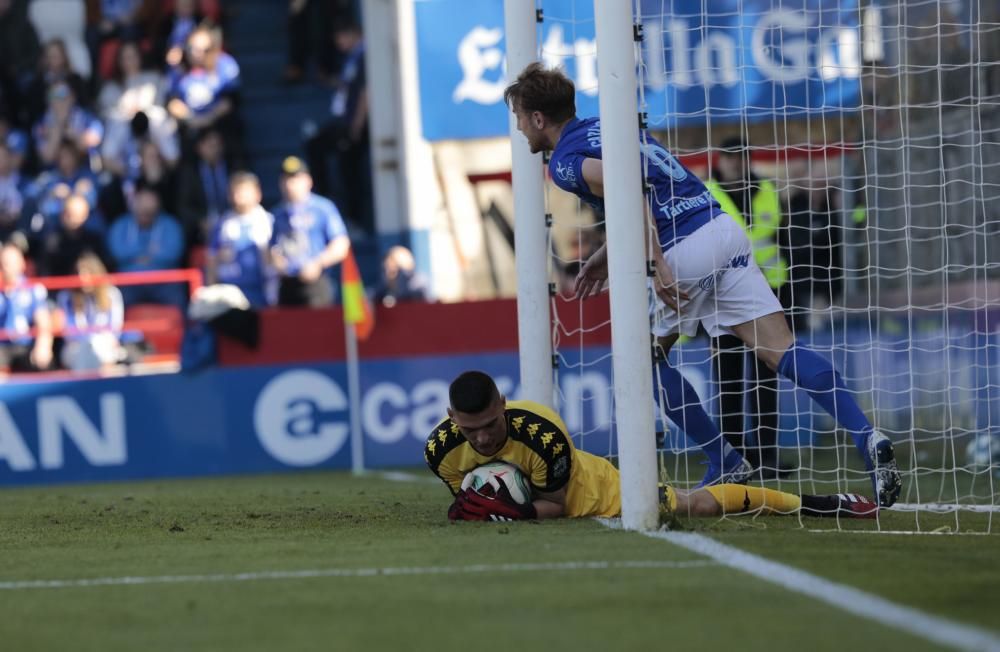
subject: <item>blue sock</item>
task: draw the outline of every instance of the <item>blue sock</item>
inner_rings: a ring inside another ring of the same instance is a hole
[[[730,469],[740,461],[741,455],[721,435],[716,425],[704,410],[694,389],[678,371],[664,361],[656,366],[662,381],[662,391],[654,381],[654,389],[661,407],[666,414],[687,436],[698,444],[712,463],[725,469]]]
[[[829,361],[809,349],[796,343],[782,357],[778,366],[778,372],[791,380],[804,390],[846,430],[850,433],[863,459],[867,461],[866,444],[872,426],[845,385],[840,375]]]

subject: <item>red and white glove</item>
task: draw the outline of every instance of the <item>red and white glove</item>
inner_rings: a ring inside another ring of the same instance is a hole
[[[523,505],[517,503],[504,483],[500,482],[500,490],[494,495],[490,495],[468,488],[458,494],[448,512],[449,519],[454,520],[483,521],[500,521],[529,520],[537,518],[537,510],[531,501]]]

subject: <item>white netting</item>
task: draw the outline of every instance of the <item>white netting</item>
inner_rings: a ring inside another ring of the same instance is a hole
[[[730,0],[635,0],[641,24],[640,107],[657,139],[703,179],[719,176],[718,147],[731,136],[747,141],[754,174],[773,183],[784,215],[776,240],[789,271],[778,289],[797,337],[834,362],[872,423],[893,440],[905,485],[890,528],[990,531],[1000,486],[1000,4],[983,0]],[[558,365],[560,408],[582,449],[615,454],[607,297],[583,303],[553,298],[553,337]],[[872,492],[852,439],[807,396],[783,378],[778,386],[778,407],[761,415],[764,428],[776,417],[778,453],[789,474],[767,484],[800,493]],[[595,49],[592,0],[543,0],[539,32],[540,58],[549,65],[562,65],[578,85],[579,115],[597,115]],[[552,187],[548,190],[555,283],[564,294],[575,269],[600,239],[604,220]],[[669,359],[694,386],[710,414],[719,417],[718,354],[704,335],[676,346]],[[670,475],[679,486],[697,482],[704,470],[701,454],[671,425],[661,447]],[[773,449],[759,446],[754,405],[769,405],[753,381],[750,362],[742,413],[721,422],[731,430],[735,418],[744,426],[746,448],[774,467]]]

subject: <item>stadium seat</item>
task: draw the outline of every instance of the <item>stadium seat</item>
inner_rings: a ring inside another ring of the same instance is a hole
[[[100,79],[105,81],[111,79],[114,74],[115,62],[121,43],[120,39],[108,39],[101,44],[98,55],[98,74]]]
[[[184,318],[180,309],[174,306],[155,304],[137,304],[125,309],[125,322],[150,322],[136,325],[143,331],[146,340],[154,349],[156,354],[179,354],[184,328]]]
[[[188,267],[204,271],[207,254],[207,248],[203,245],[198,245],[191,248],[188,257]]]
[[[222,14],[222,9],[219,0],[199,0],[198,4],[198,8],[201,14],[207,19],[215,23],[221,22]],[[175,3],[174,0],[165,0],[160,8],[164,16],[173,12]]]
[[[84,78],[89,78],[92,72],[90,55],[84,39],[86,23],[86,9],[84,0],[33,0],[29,5],[29,18],[42,43],[58,38],[65,42],[71,67]]]

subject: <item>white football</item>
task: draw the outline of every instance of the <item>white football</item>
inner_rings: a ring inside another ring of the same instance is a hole
[[[524,473],[516,466],[505,462],[496,461],[482,465],[471,471],[465,476],[461,485],[462,491],[470,487],[487,495],[494,495],[499,489],[499,483],[504,483],[515,501],[519,504],[525,504],[531,500],[531,488]]]

